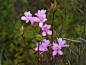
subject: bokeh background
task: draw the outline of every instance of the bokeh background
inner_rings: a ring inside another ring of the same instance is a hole
[[[39,10],[43,9],[47,10],[46,15],[47,15],[47,19],[48,19],[46,23],[49,24],[51,24],[52,20],[52,13],[50,13],[50,9],[51,1],[53,4],[54,0],[0,0],[0,64],[5,65],[32,65],[32,62],[31,62],[25,49],[25,45],[20,35],[20,29],[23,24],[24,28],[24,35],[26,43],[27,43],[28,49],[35,63],[37,63],[37,60],[33,52],[33,48],[37,47],[36,46],[34,42],[31,40],[33,40],[35,35],[37,34],[33,28],[31,27],[30,23],[24,23],[26,22],[21,20],[21,16],[23,16],[25,11],[31,11],[31,12],[33,15],[33,17],[35,13]],[[75,0],[57,0],[58,7],[58,11],[55,14],[54,26],[54,30],[55,30],[57,34],[54,33],[54,38],[56,39],[54,39],[55,41],[58,36],[57,33],[58,35],[61,25],[61,24],[65,15],[64,16],[65,12],[65,8],[67,8],[67,9],[68,15],[67,13],[66,18],[64,22],[60,36],[61,37],[63,37],[71,39],[79,40],[79,38],[82,38],[83,31],[84,17],[84,15],[77,9],[80,8],[83,12],[83,8],[84,9],[82,4],[77,0],[73,1]],[[77,65],[78,61],[78,56],[74,54],[71,51],[71,55],[69,49],[67,48],[65,49],[64,47],[63,52],[65,53],[65,57],[64,64],[65,65],[67,61],[69,61],[74,64]],[[68,41],[67,40],[67,44],[69,44],[69,46],[71,42],[71,48],[75,53],[77,53],[77,49],[81,48],[80,49],[81,52],[82,48],[82,44],[72,42]],[[85,60],[86,62],[86,54],[84,54]],[[68,12],[71,7],[72,7],[72,10],[69,12]],[[48,35],[46,38],[49,39]],[[33,25],[36,27],[36,24]],[[60,63],[58,60],[57,63]],[[86,40],[86,36],[85,34],[85,38]],[[68,3],[68,1],[69,2],[69,6]],[[84,0],[80,0],[82,1]],[[73,8],[72,6],[73,4]],[[67,6],[68,5],[68,8]],[[82,54],[81,55],[82,57]]]

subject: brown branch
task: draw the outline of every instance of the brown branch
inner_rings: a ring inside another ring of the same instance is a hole
[[[32,59],[29,53],[28,48],[26,44],[25,40],[23,36],[23,34],[21,35],[25,44],[26,50],[28,54],[30,59],[33,63],[33,65],[36,65]]]

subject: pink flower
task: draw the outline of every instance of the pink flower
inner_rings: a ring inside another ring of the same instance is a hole
[[[45,42],[42,42],[42,46],[45,47],[51,46],[49,45],[50,41],[49,40],[43,39],[44,40],[41,40]]]
[[[69,45],[63,45],[67,42],[65,40],[61,40],[63,39],[61,38],[58,39],[57,37],[57,40],[60,46],[63,47],[69,47]]]
[[[32,17],[32,13],[31,15],[30,11],[24,13],[25,16],[22,16],[21,19],[26,21],[27,24],[30,20],[31,24],[35,23],[33,22],[39,22],[41,20],[37,17]]]
[[[39,51],[44,51],[42,52],[47,51],[49,50],[45,47],[43,45],[42,47],[41,41],[39,44]],[[35,51],[38,51],[38,43],[36,43],[36,47],[37,46],[35,49]]]
[[[39,18],[37,17],[31,17],[29,18],[31,23],[32,24],[35,22],[39,21]]]
[[[40,11],[39,9],[37,13],[34,14],[39,18],[39,21],[36,22],[38,22],[40,27],[42,27],[43,23],[43,22],[47,21],[46,16],[45,12],[46,14],[46,10],[41,9],[43,10]]]
[[[39,43],[39,51],[42,51],[39,53],[42,53],[49,50],[47,48],[49,45],[50,41],[45,39],[41,40],[45,42],[40,43],[42,42]],[[35,49],[35,51],[38,51],[38,43],[36,43],[36,47],[37,46]]]
[[[51,2],[51,6],[53,10],[54,6]]]
[[[52,35],[52,31],[48,30],[51,28],[51,25],[49,25],[45,24],[45,25],[41,27],[43,31],[42,34],[44,36],[46,36],[46,32],[48,35]]]
[[[56,43],[53,42],[52,50],[53,49],[54,50],[52,55],[55,56],[58,52],[59,55],[63,55],[63,52],[61,50],[61,46]]]
[[[45,13],[47,13],[45,12],[47,11],[42,9],[41,12],[39,9],[37,13],[34,14],[38,17],[45,15],[43,16],[46,17]]]
[[[21,19],[21,20],[25,20],[27,24],[29,22],[31,17],[32,17],[32,15],[29,10],[27,13],[27,11],[23,14],[26,16],[22,16]]]

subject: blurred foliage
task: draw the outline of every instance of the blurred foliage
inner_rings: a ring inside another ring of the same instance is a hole
[[[1,57],[1,64],[4,65],[32,65],[32,63],[29,58],[25,48],[25,44],[24,44],[23,40],[20,35],[20,31],[22,24],[24,27],[24,34],[25,40],[29,50],[30,54],[36,63],[37,61],[37,60],[32,49],[36,47],[35,43],[33,42],[32,41],[36,35],[37,34],[33,28],[31,27],[30,23],[25,23],[25,22],[21,20],[21,16],[23,16],[25,11],[32,11],[30,12],[34,15],[35,12],[37,12],[37,10],[46,9],[47,11],[47,17],[48,21],[45,23],[50,24],[51,24],[52,20],[52,13],[50,13],[50,7],[51,9],[50,5],[51,1],[53,4],[53,0],[23,0],[0,0],[0,7],[1,5],[0,10],[0,53],[2,49],[4,49]],[[83,32],[84,17],[83,14],[76,8],[79,7],[83,12],[83,5],[79,2],[77,1],[79,0],[75,0],[75,3],[72,9],[66,16],[66,18],[63,24],[62,30],[60,36],[61,37],[65,37],[71,39],[79,40],[80,37],[81,39]],[[74,0],[65,0],[67,1],[61,0],[57,0],[58,10],[55,14],[54,27],[54,29],[56,32],[54,36],[56,38],[58,37],[59,29],[60,31],[61,24],[65,15],[64,16],[65,12],[65,8],[67,8],[67,12],[68,12],[68,11],[72,6],[74,2]],[[78,57],[72,53],[70,54],[68,48],[67,49],[63,49],[64,55],[61,57],[63,57],[65,61],[64,62],[65,65],[67,61],[66,62],[67,58],[70,62],[77,63],[78,63]],[[78,52],[75,49],[77,45],[78,49],[79,47],[82,48],[82,44],[75,43],[68,41],[67,40],[67,44],[69,44],[69,46],[71,42],[71,47],[74,52]],[[37,25],[35,22],[34,27],[38,29],[36,26]],[[70,1],[69,6],[67,7],[68,1]],[[68,55],[72,55],[70,59]],[[45,38],[50,39],[48,36]],[[59,63],[60,63],[60,59],[59,61],[56,62]],[[86,36],[85,34],[85,38],[86,40]],[[72,61],[69,60],[72,59]],[[85,57],[86,59],[86,54]],[[54,42],[56,42],[55,40]],[[0,54],[1,56],[1,52]],[[76,60],[75,58],[76,56]]]

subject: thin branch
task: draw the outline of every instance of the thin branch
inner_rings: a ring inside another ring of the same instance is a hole
[[[85,40],[81,38],[79,38],[80,40],[86,43],[86,40]]]
[[[38,65],[39,65],[39,42],[38,44]]]
[[[69,48],[70,51],[76,55],[79,55],[77,54]]]
[[[68,14],[72,9],[75,3],[75,0],[74,1],[74,3],[73,4],[67,13]]]
[[[85,1],[77,0],[82,3]]]
[[[67,11],[68,5],[69,7],[70,0],[69,1],[67,7],[66,9],[65,7],[65,12],[63,20],[61,26],[60,30],[58,34],[58,39],[60,34],[60,33],[62,29],[63,24],[66,18],[66,16],[72,9],[75,3],[75,0],[74,1],[73,5],[72,6],[69,10],[67,13]]]
[[[58,39],[60,34],[60,33],[62,29],[63,24],[65,20],[67,14],[66,13],[66,7],[65,9],[65,13],[61,26],[60,30],[58,34]]]
[[[77,8],[84,16],[84,12],[80,9],[77,7]]]
[[[33,65],[36,65],[31,57],[29,53],[28,48],[26,44],[25,40],[23,36],[23,34],[21,35],[25,44],[26,49],[31,61],[33,62]]]
[[[53,29],[54,21],[54,17],[55,11],[53,14],[52,26],[52,30],[51,41],[53,47]],[[52,65],[53,65],[53,58],[52,60]],[[53,50],[52,51],[53,53]],[[51,54],[52,56],[52,53]]]
[[[84,0],[84,8],[83,9],[85,13],[84,17],[85,15],[84,19],[85,17],[84,22],[83,33],[83,39],[85,39],[85,31],[86,19],[86,0]],[[84,48],[83,50],[84,46],[84,42],[83,41],[83,45],[82,50],[83,48],[82,57],[82,65],[85,65],[84,58]]]
[[[82,53],[86,46],[86,45],[85,45],[82,50],[81,53]]]
[[[0,65],[1,65],[1,57],[5,46],[5,44],[1,50],[0,55]]]
[[[39,34],[33,25],[32,26],[37,33]]]
[[[79,43],[84,43],[81,41],[74,40],[70,39],[64,38],[62,39],[67,40]]]

